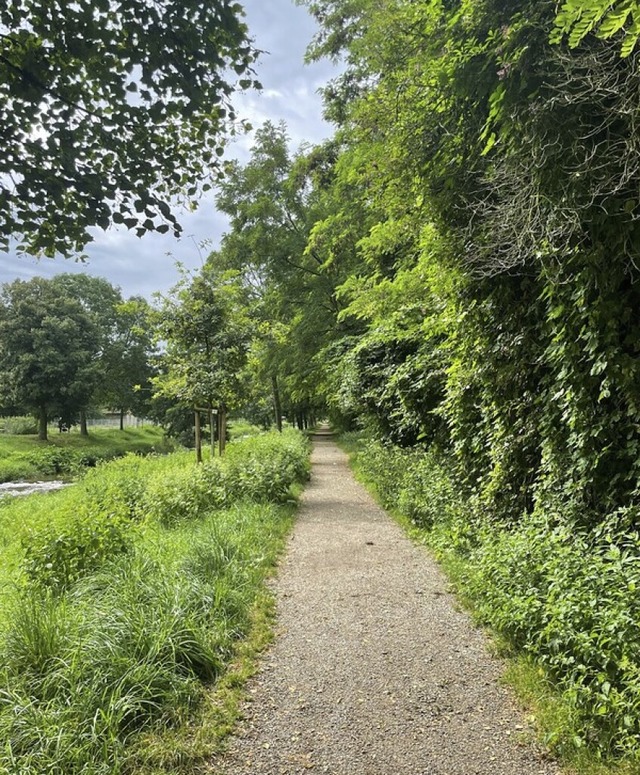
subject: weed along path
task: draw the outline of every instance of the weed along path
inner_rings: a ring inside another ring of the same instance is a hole
[[[213,762],[212,772],[228,775],[292,775],[310,772],[337,775],[557,775],[561,770],[529,741],[526,719],[500,683],[501,663],[488,653],[485,637],[456,606],[442,574],[423,548],[413,545],[352,476],[345,457],[327,435],[315,437],[311,483],[304,494],[299,518],[277,581],[278,613],[276,641],[249,687],[252,700],[244,708],[245,717],[226,754]]]

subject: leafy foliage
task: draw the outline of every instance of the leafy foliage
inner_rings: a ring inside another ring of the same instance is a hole
[[[553,42],[559,42],[566,34],[570,47],[576,47],[593,31],[599,37],[606,39],[616,36],[620,31],[624,30],[621,47],[621,56],[628,56],[634,48],[640,36],[640,5],[634,0],[620,0],[612,3],[607,0],[568,0],[562,4],[555,22],[556,28],[552,36]]]
[[[217,172],[225,133],[237,118],[228,101],[233,91],[254,85],[251,68],[255,58],[242,17],[242,6],[228,0],[148,3],[135,0],[115,10],[107,0],[66,5],[53,14],[49,3],[9,0],[0,11],[0,138],[5,151],[0,162],[0,246],[7,250],[10,236],[21,236],[19,250],[34,254],[79,253],[92,238],[88,228],[121,224],[141,235],[149,231],[181,231],[168,202],[178,193],[195,200],[201,183],[206,189]],[[240,76],[237,85],[230,78]]]
[[[161,299],[153,317],[155,325],[155,337],[167,347],[161,358],[160,373],[154,377],[153,384],[157,395],[175,399],[181,406],[193,409],[197,406],[211,407],[234,404],[240,391],[242,372],[247,353],[250,327],[243,302],[246,291],[233,272],[219,273],[210,268],[191,278],[186,272],[169,295]]]
[[[46,439],[46,424],[50,412],[62,410],[70,404],[77,403],[84,404],[95,378],[94,363],[98,353],[97,334],[93,321],[80,302],[66,295],[61,295],[54,283],[37,277],[27,282],[17,281],[3,286],[0,302],[0,394],[6,402],[27,407],[39,416],[40,437]]]
[[[37,277],[27,282],[20,281],[4,284],[0,298],[0,327],[3,333],[3,344],[0,350],[0,401],[32,410],[38,418],[40,437],[45,440],[47,420],[56,417],[69,424],[76,422],[79,415],[85,418],[89,406],[97,404],[115,405],[122,412],[136,407],[143,414],[149,397],[152,347],[149,334],[144,327],[148,313],[148,304],[143,300],[133,298],[124,303],[120,291],[104,279],[85,275],[60,274],[49,280]],[[144,389],[146,402],[140,396]]]

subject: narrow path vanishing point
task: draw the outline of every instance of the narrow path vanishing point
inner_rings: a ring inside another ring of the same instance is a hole
[[[507,690],[500,685],[501,663],[487,652],[485,637],[456,606],[455,600],[447,591],[447,581],[425,550],[413,544],[353,478],[344,455],[326,434],[315,437],[311,482],[303,497],[299,517],[276,583],[278,603],[277,639],[249,687],[252,699],[245,707],[245,717],[226,754],[212,763],[214,772],[226,775],[293,775],[310,772],[337,775],[557,775],[561,770],[531,743],[522,742],[528,725]]]

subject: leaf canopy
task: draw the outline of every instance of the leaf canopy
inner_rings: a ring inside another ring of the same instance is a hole
[[[7,250],[12,236],[19,239],[18,251],[39,255],[79,253],[91,239],[90,227],[123,224],[141,236],[151,230],[181,232],[169,202],[178,194],[194,200],[207,180],[216,177],[225,133],[234,131],[236,116],[230,104],[235,75],[240,76],[239,89],[258,85],[251,77],[256,54],[249,39],[241,5],[229,0],[158,0],[152,4],[144,0],[80,0],[71,4],[46,0],[7,0],[0,9],[0,214],[0,248]]]

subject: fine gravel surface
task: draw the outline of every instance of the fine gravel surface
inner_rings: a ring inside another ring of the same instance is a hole
[[[486,638],[457,606],[444,577],[425,549],[413,544],[353,478],[344,455],[326,434],[314,437],[312,479],[303,497],[299,517],[275,586],[278,602],[277,638],[248,689],[252,699],[244,709],[245,718],[224,755],[212,762],[212,771],[221,775],[291,775],[310,772],[346,775],[558,775],[561,769],[533,744],[526,719],[506,689],[500,685],[501,662],[488,653]]]

